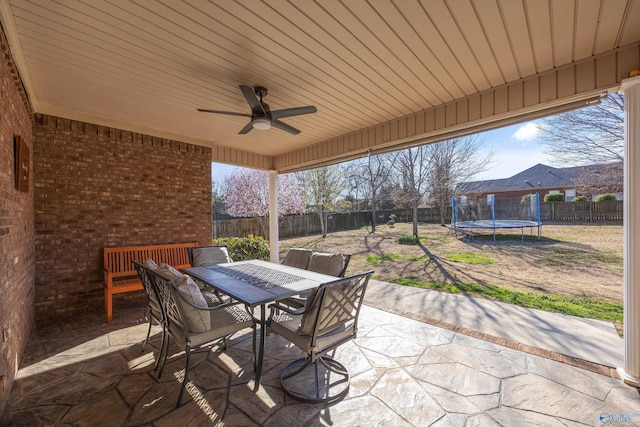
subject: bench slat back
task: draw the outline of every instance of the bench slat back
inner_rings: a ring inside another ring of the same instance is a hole
[[[159,245],[119,247],[104,248],[104,268],[112,273],[114,277],[121,277],[136,274],[132,261],[134,260],[143,264],[146,259],[150,258],[159,264],[165,263],[175,267],[190,266],[188,257],[187,248],[197,246],[196,242]]]

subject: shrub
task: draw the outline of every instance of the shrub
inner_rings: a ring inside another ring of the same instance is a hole
[[[554,202],[558,201],[560,202],[564,201],[564,195],[561,193],[557,193],[553,194],[546,194],[544,197],[544,202]]]
[[[522,197],[520,203],[523,204],[528,204],[530,202],[531,194],[527,194],[523,196]]]
[[[597,196],[595,201],[597,202],[606,201],[613,201],[617,200],[615,194],[609,193],[605,193],[607,194],[602,194]]]
[[[254,259],[259,259],[269,261],[270,257],[270,251],[268,242],[264,240],[264,237],[250,235],[244,238],[236,237],[217,238],[212,240],[212,245],[226,245],[233,261],[240,261]]]
[[[587,201],[587,197],[582,195],[574,197],[571,201],[574,202],[583,202]]]
[[[412,236],[399,236],[397,240],[398,243],[401,244],[417,245],[418,244],[420,240],[418,237]]]

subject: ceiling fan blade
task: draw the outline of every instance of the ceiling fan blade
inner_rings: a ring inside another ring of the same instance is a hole
[[[266,114],[254,91],[254,89],[248,86],[244,85],[239,85],[240,88],[252,111],[253,115],[261,116],[265,116]]]
[[[198,108],[197,111],[203,112],[220,114],[237,116],[248,117],[252,117],[252,114],[234,112],[224,111],[215,110],[205,109]]]
[[[292,134],[296,135],[300,133],[300,130],[297,129],[274,118],[271,122],[272,127],[274,127]]]
[[[316,106],[306,106],[304,107],[300,107],[284,109],[272,111],[271,114],[272,118],[275,119],[300,115],[315,113],[317,112]]]
[[[240,134],[246,134],[253,129],[253,124],[251,121],[244,127],[243,127],[239,133]]]

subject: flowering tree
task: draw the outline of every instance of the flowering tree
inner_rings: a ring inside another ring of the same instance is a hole
[[[224,196],[224,201],[227,207],[227,212],[231,215],[241,217],[252,217],[257,218],[265,236],[266,234],[266,225],[268,220],[269,206],[269,181],[268,172],[249,169],[237,169],[225,181],[226,192]],[[305,205],[301,186],[288,175],[278,175],[278,216],[289,214],[305,213]]]

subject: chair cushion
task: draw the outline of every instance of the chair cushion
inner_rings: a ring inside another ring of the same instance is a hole
[[[298,332],[300,325],[303,316],[283,314],[274,318],[270,325],[271,332],[277,333],[295,345],[303,351],[310,354],[312,350],[319,353],[346,338],[354,334],[354,322],[350,321],[336,329],[317,338],[315,348],[311,349],[311,336],[307,335],[302,335]]]
[[[204,308],[208,307],[207,302],[197,285],[192,279],[167,264],[163,264],[158,268],[157,272],[165,278],[173,280],[177,287],[179,292],[184,299],[196,306]],[[185,321],[190,332],[203,332],[210,329],[210,315],[208,311],[199,310],[185,303],[182,299],[178,299],[178,303],[185,317]]]
[[[316,295],[319,288],[314,288],[308,292],[304,305],[306,313],[302,315],[299,324],[298,332],[302,335],[312,335],[314,330],[316,320],[318,313],[317,307],[320,299],[316,300]]]
[[[216,265],[216,264],[232,262],[226,247],[222,246],[214,246],[210,247],[192,248],[193,262],[193,267],[200,266]]]
[[[303,269],[307,269],[311,257],[314,251],[308,249],[300,248],[292,248],[288,251],[283,263],[285,265]]]
[[[198,346],[231,334],[248,327],[253,327],[253,318],[247,312],[236,306],[230,306],[223,309],[218,309],[210,312],[210,323],[207,331],[190,336],[192,346]]]
[[[207,303],[208,307],[213,307],[222,304],[222,302],[215,293],[205,288],[206,289],[201,289],[201,292]]]
[[[158,269],[159,267],[155,262],[155,261],[150,258],[148,258],[144,261],[143,266],[149,269],[154,271]]]
[[[344,257],[339,253],[324,253],[314,252],[311,256],[307,270],[332,276],[339,277],[344,267]]]

